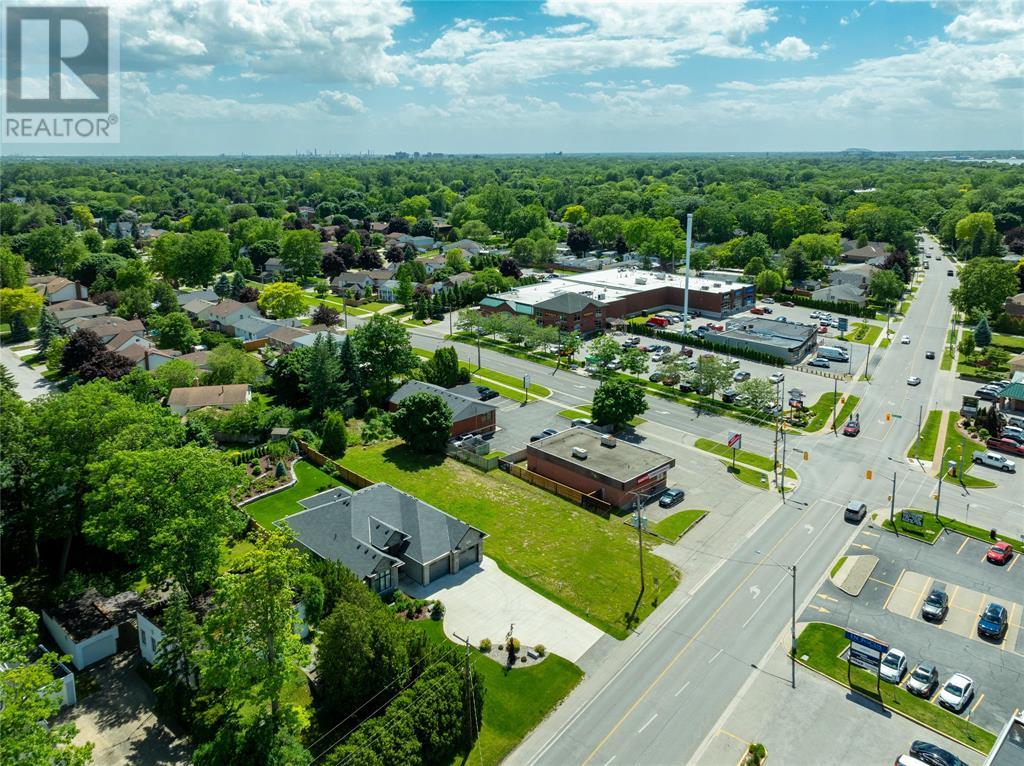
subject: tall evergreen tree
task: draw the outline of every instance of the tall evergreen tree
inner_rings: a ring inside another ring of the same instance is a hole
[[[47,349],[52,338],[60,333],[60,326],[56,319],[48,311],[44,311],[41,315],[40,320],[37,326],[37,340],[36,347],[39,352],[44,353]]]
[[[344,377],[339,345],[329,336],[320,336],[315,340],[307,364],[307,370],[303,385],[310,402],[312,412],[315,416],[319,416],[329,409],[346,410],[351,403],[350,384]]]
[[[984,348],[988,346],[992,343],[992,334],[986,317],[983,316],[977,325],[974,331],[974,339],[976,347],[980,348]]]
[[[246,287],[244,275],[240,271],[236,271],[231,281],[231,297],[237,299],[242,290]]]
[[[218,277],[214,285],[214,291],[219,298],[226,298],[232,295],[232,286],[226,274],[222,272]]]
[[[339,355],[344,378],[351,387],[351,391],[357,395],[361,395],[363,387],[363,380],[357,352],[347,335],[341,343]]]
[[[31,334],[22,312],[16,312],[11,318],[10,342],[15,343],[22,343],[30,338]]]

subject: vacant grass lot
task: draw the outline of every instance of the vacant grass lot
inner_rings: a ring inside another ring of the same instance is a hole
[[[774,465],[772,458],[743,450],[736,450],[736,460],[767,473],[773,471]],[[728,445],[704,438],[698,438],[694,444],[697,448],[731,460],[733,455],[733,450]],[[798,478],[791,468],[786,468],[786,476],[793,479]]]
[[[916,459],[932,461],[934,455],[938,432],[941,423],[942,411],[932,410],[928,414],[921,428],[920,439],[913,442],[907,452],[907,457]]]
[[[294,465],[297,480],[296,484],[285,490],[267,496],[243,506],[244,510],[259,524],[265,528],[273,528],[271,523],[301,510],[298,501],[314,494],[336,486],[341,486],[340,482],[306,461],[298,461]]]
[[[898,685],[881,682],[881,697],[876,693],[876,677],[865,670],[855,666],[851,670],[852,690],[939,731],[948,736],[986,753],[991,749],[995,741],[995,735],[924,699],[916,697]],[[844,637],[844,629],[836,626],[812,622],[803,629],[797,641],[797,658],[804,664],[825,674],[842,685],[847,686],[848,663],[839,656],[850,643]],[[809,656],[806,661],[801,658],[805,655]]]
[[[504,572],[619,639],[627,636],[627,616],[633,612],[638,592],[638,557],[635,537],[616,515],[607,520],[499,470],[485,473],[451,459],[413,453],[397,442],[349,449],[342,463],[371,480],[388,482],[485,531],[489,535],[484,552],[498,562]],[[664,560],[651,555],[645,559],[645,573],[649,583],[647,593],[654,593],[653,579],[659,580],[662,600],[678,585],[680,573]],[[636,617],[641,621],[654,609],[649,597],[636,607]]]
[[[576,665],[556,655],[550,655],[540,664],[506,672],[502,664],[482,655],[477,649],[472,649],[470,657],[475,668],[483,677],[485,685],[484,703],[481,718],[483,724],[473,750],[464,757],[458,758],[453,762],[476,766],[480,764],[491,766],[500,763],[505,757],[581,680],[583,673]],[[455,646],[443,633],[442,623],[431,620],[413,622],[416,628],[423,630],[431,642],[446,648]],[[492,652],[497,656],[497,641]]]
[[[674,541],[683,535],[700,519],[707,514],[707,510],[685,510],[673,514],[658,522],[651,525],[650,529],[661,536]]]

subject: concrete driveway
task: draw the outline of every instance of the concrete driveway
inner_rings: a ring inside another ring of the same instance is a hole
[[[503,572],[493,560],[484,557],[482,561],[427,586],[411,587],[403,583],[402,589],[412,597],[440,599],[446,607],[444,626],[446,634],[454,640],[468,639],[477,646],[483,638],[489,638],[495,646],[502,642],[509,629],[510,624],[514,625],[514,634],[524,646],[542,645],[548,650],[575,663],[604,635],[602,631],[535,592]]]
[[[52,384],[44,378],[40,373],[23,362],[21,358],[8,347],[2,347],[0,351],[0,360],[14,378],[18,395],[25,401],[29,401],[50,392],[53,388]]]
[[[159,766],[191,763],[191,748],[186,739],[173,733],[154,713],[155,699],[150,690],[133,670],[134,654],[118,655],[91,669],[101,688],[79,701],[78,705],[62,710],[58,723],[74,722],[80,730],[74,740],[75,744],[94,743],[92,762],[95,766],[112,766],[124,764]]]

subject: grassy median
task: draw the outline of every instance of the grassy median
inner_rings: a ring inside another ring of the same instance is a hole
[[[907,457],[915,459],[931,461],[934,456],[938,432],[941,423],[942,411],[933,410],[929,412],[922,426],[919,440],[916,438],[907,452]]]

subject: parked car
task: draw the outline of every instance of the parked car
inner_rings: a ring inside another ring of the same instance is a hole
[[[827,334],[829,327],[824,325],[823,326],[819,326],[817,330],[818,334]]]
[[[908,665],[906,655],[898,649],[890,648],[882,659],[879,670],[879,675],[882,680],[896,684],[900,683],[907,670]]]
[[[786,307],[794,307],[795,303],[791,301],[787,300],[788,301],[783,301],[779,304]]]
[[[763,307],[764,314],[769,315],[773,313],[773,309],[770,307],[764,306],[766,307]]]
[[[977,625],[977,632],[979,636],[999,641],[1005,636],[1008,626],[1008,616],[1006,608],[996,603],[990,603],[979,618]]]
[[[922,618],[928,621],[941,622],[946,618],[949,608],[949,601],[948,594],[944,591],[937,589],[933,589],[922,605],[921,612]]]
[[[910,753],[912,756],[922,761],[930,766],[966,766],[958,757],[946,750],[928,742],[918,740],[911,743]]]
[[[692,348],[688,347],[684,347],[679,351],[682,355],[688,358],[692,357],[694,352]]]
[[[914,669],[908,679],[906,687],[911,693],[921,697],[930,698],[938,684],[938,670],[934,663],[926,661],[921,661]]]
[[[685,491],[679,487],[673,487],[666,490],[661,496],[659,500],[659,507],[666,508],[672,507],[682,501],[685,497]]]
[[[663,373],[659,372],[653,372],[648,377],[649,382],[658,382],[663,378]]]
[[[859,435],[860,431],[860,426],[858,420],[850,420],[843,428],[843,436],[855,437]]]
[[[762,299],[762,303],[768,304],[772,304],[775,302],[773,298],[769,297],[766,297]]]
[[[667,386],[674,386],[678,384],[680,380],[680,375],[677,373],[671,372],[673,373],[667,373],[662,376],[660,383]]]
[[[921,378],[917,376],[909,376],[906,381],[908,386],[917,386],[921,384]]]
[[[817,357],[808,362],[808,366],[826,368],[830,368],[831,364],[830,361],[822,357]]]
[[[972,679],[961,673],[954,673],[947,681],[939,695],[938,700],[939,704],[959,713],[969,704],[975,693],[975,686]]]
[[[909,345],[911,342],[911,338],[907,335],[903,335],[900,341],[902,345]]]
[[[844,512],[844,520],[858,523],[865,518],[867,507],[863,501],[854,500],[849,502]]]
[[[684,393],[689,393],[695,391],[692,381],[685,380],[679,383],[679,390]]]
[[[986,555],[986,559],[991,563],[998,564],[1005,564],[1013,558],[1013,548],[1009,543],[1000,541],[991,546]]]
[[[607,369],[612,370],[617,370],[621,368],[621,361],[617,358],[610,361],[605,365]]]
[[[780,372],[776,372],[768,377],[769,382],[776,384],[785,380],[784,374]]]
[[[723,403],[732,403],[736,397],[738,392],[731,387],[729,387],[722,391],[721,398]]]
[[[1016,455],[1020,455],[1024,456],[1024,446],[1022,446],[1012,439],[1006,438],[995,438],[987,440],[986,445],[989,449]]]
[[[734,382],[742,382],[748,380],[751,376],[749,372],[740,370],[734,373],[733,378]]]
[[[497,391],[486,386],[480,385],[475,388],[478,391],[479,399],[485,401],[495,398],[500,395]]]
[[[946,275],[951,277],[954,276],[954,270],[952,269],[948,269],[946,273],[948,274]]]
[[[1015,462],[1002,455],[991,452],[974,451],[972,459],[973,464],[984,465],[1010,473],[1015,472]]]
[[[988,385],[978,388],[975,392],[975,396],[986,401],[993,401],[997,396],[1000,389],[997,386]]]
[[[810,317],[811,318],[816,319],[823,315],[819,312],[815,310],[816,311],[811,311],[809,315]]]
[[[764,314],[764,310],[758,307],[754,307],[750,309],[750,313],[756,315],[762,315]]]
[[[936,355],[934,351],[926,351],[925,354],[926,359],[930,360],[934,360],[936,357]]]
[[[655,351],[651,357],[651,361],[655,363],[660,363],[665,357],[664,352],[660,351]]]
[[[591,420],[584,418],[576,418],[571,421],[571,427],[586,427],[591,425]]]

